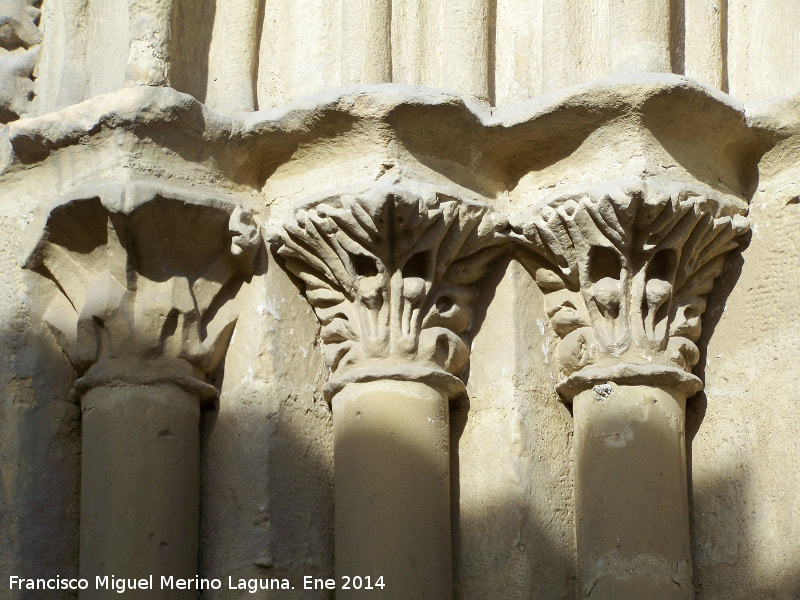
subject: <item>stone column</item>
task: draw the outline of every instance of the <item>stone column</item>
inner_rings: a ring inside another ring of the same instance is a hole
[[[449,431],[449,405],[447,392],[424,382],[378,380],[348,384],[333,399],[335,482],[335,550],[337,578],[341,581],[343,576],[383,576],[384,592],[389,598],[450,598],[452,594],[451,569]],[[338,591],[337,597],[363,597],[356,592]]]
[[[327,389],[333,408],[335,479],[335,536],[337,599],[364,596],[356,590],[342,590],[343,577],[360,577],[362,584],[381,582],[380,597],[401,600],[428,598],[443,600],[452,597],[449,462],[449,399],[466,391],[459,377],[468,360],[469,351],[463,337],[470,324],[475,281],[481,277],[488,262],[503,250],[507,221],[486,207],[410,181],[402,185],[377,184],[365,193],[336,193],[301,207],[283,229],[279,251],[288,269],[303,281],[306,295],[320,322],[324,353],[332,374]]]
[[[738,246],[738,237],[748,229],[743,201],[696,186],[651,180],[614,181],[587,191],[574,189],[548,198],[537,215],[514,225],[533,255],[525,258],[542,292],[551,328],[558,341],[559,393],[573,407],[575,455],[575,504],[578,550],[579,598],[670,600],[693,598],[684,426],[685,399],[702,389],[701,381],[690,371],[700,358],[696,343],[708,294],[723,266],[726,253]]]
[[[94,589],[95,577],[139,578],[152,575],[158,587],[161,575],[192,579],[196,575],[199,513],[199,431],[200,403],[197,397],[174,383],[145,383],[132,385],[95,387],[82,395],[82,455],[80,545],[80,575],[90,580],[90,589],[81,592],[81,600],[108,598],[112,592]],[[196,597],[196,590],[172,590],[168,598],[189,600]],[[135,598],[148,598],[150,594],[136,590],[125,593]]]
[[[108,598],[114,589],[95,589],[95,577],[140,578],[152,576],[157,590],[161,575],[192,579],[196,573],[199,517],[199,410],[216,396],[216,389],[209,381],[223,357],[237,317],[231,300],[235,282],[249,270],[259,237],[248,214],[230,202],[178,191],[130,185],[111,185],[77,195],[53,208],[27,265],[56,281],[62,293],[55,295],[44,317],[79,374],[72,393],[82,407],[82,462],[80,544],[80,576],[90,580],[90,589],[81,592],[81,600]],[[171,599],[194,598],[197,590],[172,590],[158,596]],[[132,598],[151,598],[151,591],[131,590],[125,593]]]

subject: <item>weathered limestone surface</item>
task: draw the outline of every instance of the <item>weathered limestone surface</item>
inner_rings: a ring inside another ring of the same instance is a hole
[[[684,420],[686,398],[700,390],[703,384],[691,371],[700,356],[697,346],[708,295],[725,262],[725,253],[737,247],[748,226],[742,201],[684,185],[664,185],[655,178],[649,181],[611,181],[589,190],[569,189],[542,199],[541,209],[515,226],[534,254],[525,258],[544,297],[544,305],[555,339],[559,379],[555,389],[574,407],[574,489],[579,588],[578,597],[693,598]]]
[[[6,589],[7,577],[77,576],[91,550],[81,549],[81,528],[107,529],[79,515],[94,486],[80,478],[114,479],[117,463],[169,462],[159,447],[123,453],[116,442],[141,445],[164,430],[152,414],[128,432],[125,410],[97,425],[74,401],[179,404],[196,479],[164,478],[122,493],[148,499],[132,518],[197,532],[175,543],[186,569],[225,581],[222,591],[204,590],[203,600],[252,599],[248,590],[227,590],[227,578],[289,578],[295,590],[260,592],[254,597],[331,598],[330,590],[303,591],[303,575],[325,578],[366,561],[390,561],[405,583],[436,582],[438,596],[460,598],[665,598],[794,600],[800,596],[800,462],[798,401],[800,176],[800,13],[795,0],[457,0],[291,0],[0,0],[0,393],[0,597],[39,599],[42,592]],[[405,269],[394,250],[405,229],[421,235],[438,214],[461,234],[416,239],[427,250],[458,257],[463,242],[491,232],[486,261],[467,262],[457,281],[424,256]],[[65,206],[93,201],[93,208],[59,225],[58,256],[59,273],[28,257]],[[248,247],[247,265],[227,285],[210,254],[236,237]],[[108,196],[99,190],[153,190],[120,257],[99,251],[142,202],[141,191]],[[173,249],[211,284],[207,291],[168,284]],[[388,533],[427,559],[425,576],[376,538]],[[185,523],[158,512],[159,485],[186,501]],[[106,269],[104,303],[84,308],[86,275]],[[87,248],[94,210],[111,219],[104,243]],[[381,336],[365,335],[374,316],[391,324]],[[99,319],[117,332],[95,347]],[[87,455],[86,444],[112,448],[107,460]],[[340,531],[366,513],[373,529]],[[220,237],[207,235],[206,208]],[[158,377],[162,357],[176,360]],[[309,246],[309,224],[322,229]],[[109,361],[107,350],[134,362]],[[354,269],[329,270],[337,259]]]
[[[106,576],[137,578],[143,575],[192,578],[197,570],[200,491],[200,409],[217,393],[210,381],[224,355],[237,318],[230,293],[251,268],[260,237],[249,214],[228,200],[147,184],[100,184],[73,191],[52,208],[25,266],[51,278],[60,291],[45,310],[44,319],[79,376],[69,395],[81,404],[80,576],[91,582]],[[104,598],[109,592],[93,586],[80,592],[81,599]],[[172,592],[174,598],[196,597],[192,589]],[[130,592],[143,599],[147,592]]]
[[[704,594],[714,598],[789,598],[797,594],[798,554],[798,519],[798,506],[787,499],[796,493],[800,470],[797,451],[798,414],[793,408],[798,397],[796,387],[797,311],[785,308],[797,303],[798,289],[796,273],[800,230],[796,161],[792,158],[798,148],[796,98],[764,106],[753,113],[752,123],[777,133],[774,147],[762,157],[759,167],[760,178],[749,211],[753,238],[739,259],[728,266],[720,279],[720,289],[709,297],[713,312],[709,320],[714,332],[704,329],[703,337],[710,337],[704,359],[705,392],[688,405],[687,433],[694,438],[691,448],[691,486],[693,490],[695,581]]]
[[[34,72],[42,38],[42,33],[37,25],[40,18],[40,12],[36,5],[36,0],[5,0],[0,7],[0,122],[7,122],[17,118],[21,115],[30,112],[30,104],[34,97]]]
[[[285,272],[270,263],[265,253],[257,258],[255,273],[236,296],[241,311],[227,354],[218,411],[204,411],[201,420],[201,547],[199,566],[200,575],[249,579],[259,577],[289,577],[298,582],[304,574],[333,575],[333,459],[331,413],[322,391],[325,380],[317,338],[318,324],[308,304]],[[294,595],[283,592],[289,598],[328,598],[328,590],[303,591],[298,584]],[[206,593],[209,598],[250,598],[247,592]]]
[[[29,569],[38,576],[61,572],[73,577],[78,574],[78,544],[80,465],[80,408],[67,400],[66,393],[74,376],[72,367],[63,354],[52,342],[48,329],[40,317],[46,306],[41,297],[38,275],[19,268],[23,247],[21,236],[30,226],[33,216],[30,207],[4,202],[3,215],[0,219],[0,232],[5,242],[0,251],[2,270],[0,287],[2,298],[2,317],[0,373],[2,439],[0,443],[2,486],[0,517],[3,529],[0,568],[9,573]]]
[[[41,114],[129,85],[169,85],[223,111],[275,108],[309,94],[354,84],[391,82],[423,85],[473,95],[499,105],[524,101],[567,86],[587,82],[621,72],[667,72],[685,75],[748,102],[790,95],[800,85],[797,47],[800,17],[794,0],[682,0],[676,3],[665,0],[405,0],[401,2],[346,0],[295,0],[291,2],[260,2],[253,0],[6,0],[0,6],[0,121],[6,122],[25,114]]]
[[[449,399],[464,396],[464,384],[458,377],[470,358],[464,335],[471,322],[475,283],[509,242],[507,219],[483,205],[416,182],[401,184],[382,183],[364,193],[347,190],[303,204],[284,226],[278,251],[287,266],[303,283],[303,290],[321,324],[320,337],[331,378],[325,389],[331,397],[334,435],[335,543],[336,576],[342,579],[366,576],[389,587],[380,593],[385,598],[429,597],[443,599],[452,598],[450,492]],[[360,597],[361,591],[341,589],[338,597]]]
[[[467,390],[470,401],[454,406],[451,416],[453,531],[454,541],[455,597],[480,599],[494,594],[499,597],[574,598],[575,578],[575,541],[573,512],[572,425],[568,409],[560,402],[553,386],[553,343],[546,331],[546,318],[540,293],[530,274],[516,260],[501,265],[481,283],[476,312]],[[509,315],[516,325],[509,329]]]

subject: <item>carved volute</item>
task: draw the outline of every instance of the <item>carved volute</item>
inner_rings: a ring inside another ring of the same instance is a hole
[[[327,362],[332,372],[330,388],[334,392],[347,382],[387,378],[414,379],[432,377],[455,392],[464,386],[457,378],[467,364],[469,351],[463,337],[472,320],[471,304],[475,295],[474,283],[484,274],[487,264],[502,251],[508,240],[506,218],[482,204],[457,198],[446,192],[417,184],[395,185],[381,184],[362,194],[337,193],[301,206],[283,229],[278,252],[284,258],[287,268],[303,281],[307,297],[321,324],[321,337]]]
[[[598,382],[669,384],[691,395],[702,387],[700,380],[690,372],[700,357],[696,344],[701,332],[701,318],[714,281],[723,268],[726,253],[739,245],[739,239],[748,229],[745,203],[701,187],[641,180],[625,180],[599,185],[589,190],[570,190],[545,199],[533,215],[516,219],[515,234],[532,254],[522,253],[543,293],[546,311],[558,342],[559,390],[566,399]]]
[[[80,376],[74,388],[79,393],[91,387],[122,381],[139,383],[176,382],[202,399],[216,394],[215,388],[206,381],[225,354],[237,314],[227,290],[249,271],[260,236],[249,214],[231,202],[161,187],[112,184],[80,193],[49,211],[45,229],[26,265],[52,279],[60,290],[49,305],[45,319]]]

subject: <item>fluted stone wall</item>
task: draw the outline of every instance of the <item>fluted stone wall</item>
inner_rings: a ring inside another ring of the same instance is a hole
[[[26,24],[22,42],[2,44],[9,50],[39,42],[36,27],[46,33],[33,74],[36,96],[28,110],[39,115],[131,84],[170,85],[219,110],[261,110],[282,106],[309,94],[361,83],[404,83],[429,86],[475,96],[497,106],[522,102],[556,90],[622,72],[659,72],[685,75],[744,101],[759,101],[790,95],[800,84],[800,59],[796,50],[800,19],[794,0],[549,0],[405,0],[401,2],[348,0],[299,0],[287,3],[258,0],[155,0],[148,2],[120,0],[61,0],[41,3],[41,16]],[[30,0],[9,0],[8,4],[24,11]]]
[[[334,428],[326,386],[336,371],[306,289],[279,251],[282,230],[299,205],[416,181],[462,201],[485,205],[524,224],[561,198],[634,181],[692,190],[748,218],[750,230],[729,254],[706,301],[694,373],[706,387],[686,401],[686,453],[694,593],[699,600],[800,598],[800,418],[796,409],[800,328],[798,150],[800,146],[800,5],[791,0],[325,0],[0,0],[0,155],[0,392],[0,525],[0,589],[13,599],[43,596],[5,588],[9,574],[34,577],[78,575],[82,419],[72,386],[87,366],[68,357],[48,311],[69,286],[36,260],[56,206],[96,200],[112,214],[126,214],[141,198],[140,186],[171,190],[188,205],[237,206],[251,216],[262,237],[247,274],[221,293],[238,314],[224,356],[204,380],[218,391],[218,402],[201,412],[198,573],[210,577],[288,577],[300,587],[303,575],[334,575]],[[470,328],[463,334],[470,362],[460,375],[467,393],[450,404],[452,578],[454,598],[575,598],[582,588],[576,536],[574,423],[570,402],[557,390],[564,371],[538,264],[529,262],[521,224],[514,234],[521,249],[504,251],[475,286]],[[329,592],[297,590],[260,597],[329,598]],[[254,597],[245,591],[203,592],[207,600]],[[79,237],[64,236],[57,241],[83,260]],[[128,272],[138,271],[143,248],[132,244]],[[108,185],[127,190],[112,201],[105,196]],[[187,213],[204,236],[205,220]]]

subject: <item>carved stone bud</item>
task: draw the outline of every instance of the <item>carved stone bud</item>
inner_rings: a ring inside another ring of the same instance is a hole
[[[557,388],[566,399],[600,382],[667,384],[691,395],[703,387],[701,381],[690,372],[700,356],[695,343],[701,334],[701,318],[715,278],[720,274],[728,251],[738,246],[740,237],[749,229],[743,202],[697,186],[648,180],[614,181],[586,191],[572,190],[546,198],[533,216],[515,219],[515,234],[532,253],[525,256],[544,295],[545,308],[558,341],[558,362],[562,379]]]
[[[489,262],[501,252],[507,241],[507,219],[482,204],[457,198],[453,193],[411,182],[403,185],[380,184],[365,193],[336,193],[302,206],[284,227],[278,251],[289,270],[303,281],[307,297],[321,324],[321,334],[326,360],[333,374],[329,387],[333,394],[349,381],[368,381],[378,379],[431,379],[454,394],[464,388],[458,377],[467,364],[469,352],[463,337],[472,320],[471,304],[475,295],[474,283],[483,275]]]
[[[49,211],[43,232],[25,265],[54,280],[62,293],[55,296],[45,313],[45,319],[80,376],[74,387],[78,394],[94,386],[118,382],[141,383],[175,382],[201,399],[216,395],[216,389],[206,381],[224,356],[237,316],[230,291],[238,277],[249,272],[259,240],[259,233],[250,215],[233,202],[154,185],[110,184],[75,193]]]

